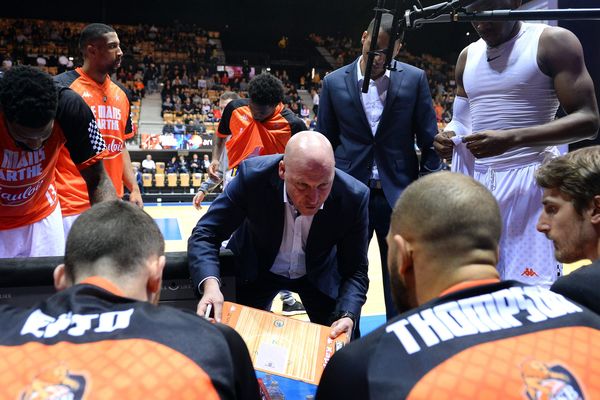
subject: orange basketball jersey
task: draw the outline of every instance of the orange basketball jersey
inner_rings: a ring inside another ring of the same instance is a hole
[[[79,94],[90,107],[96,118],[98,126],[107,146],[108,153],[104,160],[104,166],[115,187],[118,196],[122,197],[124,193],[123,182],[123,176],[124,166],[122,153],[125,148],[125,140],[133,136],[130,115],[130,104],[126,90],[107,76],[103,84],[99,84],[86,74],[80,67],[75,70],[66,72],[55,77],[56,81],[65,86],[69,87]],[[72,162],[66,157],[61,157],[57,165],[56,185],[63,215],[67,216],[79,214],[88,209],[90,205],[87,188],[85,182]],[[67,154],[67,149],[63,149],[63,153]]]
[[[55,188],[55,166],[62,157],[66,157],[79,175],[78,169],[83,169],[95,163],[106,154],[106,146],[97,128],[92,112],[76,93],[63,87],[59,93],[59,103],[53,130],[49,138],[40,149],[33,151],[20,147],[10,134],[6,125],[4,114],[0,114],[0,230],[7,230],[32,224],[45,218],[53,212],[57,205],[57,192]]]
[[[230,169],[234,168],[244,160],[250,156],[277,154],[284,153],[285,147],[292,134],[306,129],[306,125],[290,110],[281,103],[276,107],[273,115],[264,121],[257,121],[253,119],[250,109],[248,99],[238,99],[230,102],[224,110],[223,117],[219,123],[217,135],[222,138],[232,135],[226,146]]]

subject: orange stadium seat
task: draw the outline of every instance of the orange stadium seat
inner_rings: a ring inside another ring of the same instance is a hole
[[[177,174],[175,173],[171,173],[167,174],[167,183],[168,187],[173,188],[177,187]]]
[[[163,162],[157,162],[155,163],[156,167],[156,174],[164,174],[165,170],[165,163]],[[164,180],[164,177],[163,178]]]
[[[155,186],[157,187],[164,188],[165,186],[165,175],[162,173],[156,173],[155,176]]]
[[[152,187],[152,174],[148,173],[144,173],[143,175],[142,173],[142,179],[143,187]]]
[[[180,186],[182,187],[186,187],[186,188],[190,186],[190,175],[187,173],[181,173],[179,177],[180,179]]]

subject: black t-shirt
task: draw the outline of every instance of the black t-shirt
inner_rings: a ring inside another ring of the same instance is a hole
[[[600,260],[597,260],[590,265],[584,266],[579,268],[568,275],[561,277],[552,285],[551,290],[564,296],[580,304],[585,306],[596,313],[600,315]]]
[[[0,398],[17,398],[25,394],[31,396],[46,393],[70,393],[76,398],[151,398],[258,399],[259,393],[256,378],[246,346],[240,336],[228,326],[210,323],[192,313],[164,306],[159,306],[119,296],[98,286],[94,284],[79,284],[55,295],[31,309],[20,309],[8,306],[0,306],[0,360]]]
[[[559,295],[539,287],[523,285],[512,280],[500,283],[478,286],[454,292],[433,300],[409,312],[402,314],[362,339],[351,343],[333,356],[325,370],[318,388],[317,399],[385,399],[458,398],[539,399],[544,393],[550,398],[600,398],[600,386],[597,378],[600,374],[600,317]]]

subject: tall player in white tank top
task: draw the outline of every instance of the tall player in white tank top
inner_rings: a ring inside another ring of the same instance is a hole
[[[537,167],[548,157],[553,157],[566,148],[566,144],[595,136],[599,124],[598,111],[592,81],[585,66],[580,41],[570,32],[561,28],[511,21],[500,22],[473,22],[474,27],[482,38],[463,50],[459,57],[456,68],[457,94],[455,102],[453,119],[444,132],[437,134],[434,145],[443,158],[450,159],[454,156],[453,169],[471,175],[489,188],[499,202],[503,220],[503,232],[500,244],[500,260],[498,267],[502,279],[512,279],[531,284],[550,285],[562,271],[562,266],[555,260],[552,242],[535,229],[541,210],[542,190],[536,185],[534,177]],[[519,8],[521,0],[480,0],[468,7],[470,11]],[[568,115],[555,121],[559,104]]]

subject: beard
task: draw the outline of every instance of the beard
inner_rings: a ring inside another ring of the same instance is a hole
[[[403,281],[398,271],[399,271],[395,262],[389,263],[390,273],[390,280],[391,292],[392,298],[398,312],[403,313],[412,309],[414,306],[411,301],[411,297],[409,293],[408,289],[406,285]]]

